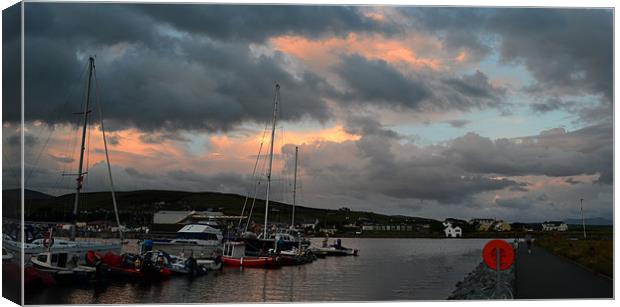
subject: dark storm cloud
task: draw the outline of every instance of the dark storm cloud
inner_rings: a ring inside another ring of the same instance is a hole
[[[500,139],[493,141],[474,133],[469,133],[452,141],[450,148],[445,151],[446,156],[452,160],[461,168],[470,172],[496,174],[508,176],[541,175],[560,177],[587,174],[587,175],[600,174],[604,182],[609,183],[606,176],[612,174],[611,164],[613,159],[612,128],[608,125],[590,127],[567,133],[562,129],[555,129],[537,136],[517,139]]]
[[[3,67],[2,74],[2,100],[3,122],[20,118],[21,104],[20,97],[21,85],[20,87],[21,74],[20,70],[21,56],[20,38],[21,26],[21,5],[18,3],[2,11],[2,63]]]
[[[415,108],[432,95],[428,86],[421,79],[409,78],[405,76],[386,62],[382,60],[369,60],[359,55],[343,55],[341,63],[334,67],[335,72],[349,85],[351,91],[345,94],[345,99],[349,99],[355,101],[368,101],[383,105],[394,105],[406,108]]]
[[[491,99],[498,100],[499,96],[503,96],[505,93],[505,89],[499,89],[494,87],[490,84],[487,76],[483,73],[477,70],[476,73],[469,75],[465,75],[460,78],[449,78],[442,81],[450,86],[462,95],[476,99]]]
[[[346,191],[347,195],[360,199],[364,199],[376,195],[396,199],[423,199],[434,200],[444,204],[463,204],[477,193],[502,189],[523,184],[510,179],[497,179],[484,174],[475,174],[461,169],[450,160],[440,154],[444,147],[423,148],[408,144],[401,144],[397,133],[385,133],[389,130],[368,118],[352,118],[348,121],[346,129],[362,136],[359,140],[341,143],[327,142],[301,145],[300,149],[303,159],[299,160],[302,172],[311,178],[321,178],[313,183],[319,190],[337,194],[341,191]]]
[[[407,76],[383,60],[370,60],[358,55],[344,55],[340,64],[332,68],[349,86],[349,90],[339,96],[347,104],[367,104],[380,105],[385,107],[415,110],[421,109],[444,110],[456,109],[466,111],[474,108],[501,107],[506,92],[505,88],[491,85],[487,76],[482,71],[477,71],[473,74],[456,77],[437,78],[437,73],[429,72],[417,72]]]
[[[294,75],[284,68],[288,65],[286,58],[278,52],[268,55],[255,53],[250,43],[260,41],[271,35],[299,33],[306,35],[339,35],[354,30],[372,29],[374,21],[362,17],[354,7],[295,7],[167,5],[57,4],[29,3],[26,10],[27,68],[27,120],[40,119],[49,122],[77,122],[78,118],[69,114],[77,109],[84,96],[85,70],[88,55],[98,54],[97,67],[104,112],[112,130],[134,126],[145,131],[187,129],[201,129],[209,131],[226,131],[245,121],[265,121],[271,117],[274,82],[280,82],[284,107],[280,115],[283,120],[295,120],[306,117],[324,122],[330,115],[321,93],[333,92],[333,88],[318,75],[306,71]]]
[[[493,10],[473,8],[404,8],[403,10],[408,16],[413,17],[411,21],[416,28],[439,36],[449,50],[458,50],[465,49],[474,60],[481,59],[490,53],[492,49],[479,32],[485,28],[485,22],[493,12]]]
[[[222,40],[234,39],[261,42],[272,36],[287,34],[303,35],[307,37],[316,38],[327,35],[345,36],[352,31],[365,31],[393,33],[395,30],[371,19],[364,17],[356,7],[340,6],[312,6],[291,5],[287,6],[269,5],[191,5],[187,6],[175,5],[141,5],[136,7],[146,14],[160,21],[167,23],[180,30],[195,33],[201,33],[214,38]]]
[[[501,61],[507,63],[522,63],[538,82],[529,87],[530,91],[563,95],[570,94],[579,95],[583,94],[602,95],[611,103],[613,89],[612,85],[613,75],[613,11],[606,9],[528,9],[506,8],[481,9],[469,8],[412,8],[403,10],[413,19],[412,23],[429,32],[441,35],[447,46],[464,48],[474,53],[474,58],[480,58],[488,55],[490,49],[496,41]]]
[[[300,172],[304,173],[305,178],[321,178],[312,182],[314,189],[337,195],[345,190],[348,196],[363,199],[376,195],[397,199],[420,199],[437,201],[441,204],[475,205],[474,195],[487,192],[505,190],[516,192],[530,192],[529,184],[512,176],[540,176],[559,177],[600,174],[596,183],[609,184],[612,179],[612,126],[594,126],[566,133],[563,129],[554,129],[535,136],[513,139],[500,139],[495,141],[470,133],[443,145],[420,147],[402,142],[399,138],[384,137],[382,129],[361,129],[365,126],[375,126],[372,121],[356,119],[349,122],[349,126],[357,127],[354,131],[362,136],[359,140],[340,143],[328,142],[301,145]],[[540,204],[543,200],[534,202],[527,199],[514,199],[497,202],[501,207],[518,208]]]
[[[534,206],[535,206],[535,202],[526,197],[521,197],[517,198],[510,198],[504,199],[500,198],[495,200],[496,204],[502,207],[514,209],[523,210],[528,209]]]
[[[398,133],[385,127],[380,123],[376,120],[370,117],[364,116],[349,116],[346,120],[345,126],[344,128],[347,133],[359,135],[375,135],[384,137],[389,138],[398,138],[400,137]]]
[[[507,62],[517,62],[522,61],[538,82],[537,91],[555,91],[565,94],[602,94],[611,102],[613,87],[613,68],[611,64],[613,60],[613,11],[592,9],[588,10],[564,9],[525,9],[505,10],[499,9],[497,14],[490,19],[494,31],[501,35],[500,53],[503,60]]]

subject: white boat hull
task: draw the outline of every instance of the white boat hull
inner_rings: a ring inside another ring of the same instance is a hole
[[[215,251],[222,248],[220,244],[206,245],[200,245],[185,243],[156,242],[157,241],[153,243],[153,250],[160,250],[172,255],[187,257],[192,256],[197,259],[208,259],[212,258]]]
[[[122,246],[120,243],[85,242],[81,241],[77,241],[73,242],[69,241],[59,240],[58,244],[55,244],[49,249],[42,244],[25,243],[23,251],[24,253],[24,258],[27,263],[30,263],[30,258],[41,253],[49,251],[54,252],[68,252],[71,256],[76,255],[81,259],[83,259],[88,251],[94,251],[103,254],[110,252],[120,254]],[[19,255],[22,251],[21,246],[21,242],[3,240],[3,247],[15,255]]]

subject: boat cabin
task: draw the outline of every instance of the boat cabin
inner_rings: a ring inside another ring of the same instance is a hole
[[[176,239],[195,240],[216,241],[220,242],[223,238],[221,230],[212,227],[208,225],[196,224],[191,224],[185,226],[177,232]]]
[[[69,253],[63,252],[46,252],[38,255],[31,261],[38,266],[48,268],[53,268],[72,269],[78,267],[79,257],[75,254],[70,258]]]
[[[245,257],[245,244],[242,242],[228,242],[224,244],[223,252],[223,256],[227,257],[236,258],[241,258]]]

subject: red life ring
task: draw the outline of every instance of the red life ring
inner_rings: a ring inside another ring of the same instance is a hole
[[[46,237],[43,241],[43,243],[44,247],[49,248],[54,245],[54,239],[49,237]]]

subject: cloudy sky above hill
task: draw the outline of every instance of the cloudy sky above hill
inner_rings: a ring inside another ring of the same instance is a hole
[[[65,4],[27,3],[25,10],[25,60],[26,162],[26,187],[54,194],[70,193],[75,182],[61,173],[76,173],[78,112],[83,101],[88,56],[96,55],[97,99],[104,115],[116,185],[120,190],[165,189],[243,193],[253,190],[252,171],[266,125],[272,114],[274,82],[281,84],[281,104],[277,135],[275,180],[277,200],[290,201],[294,146],[299,146],[300,203],[311,206],[352,209],[431,217],[493,217],[514,220],[560,219],[579,216],[579,199],[584,197],[588,216],[605,217],[612,214],[613,146],[613,11],[596,9],[433,8],[386,6],[265,6],[133,4]],[[103,190],[108,188],[97,104],[93,108],[93,129],[90,134],[88,190]],[[4,148],[16,141],[18,113],[4,107]],[[19,36],[4,36],[3,48],[17,45]],[[4,103],[20,100],[14,93],[5,91]],[[3,158],[15,156],[6,148]],[[259,173],[264,173],[264,164],[259,162]],[[14,170],[4,166],[5,176]]]

